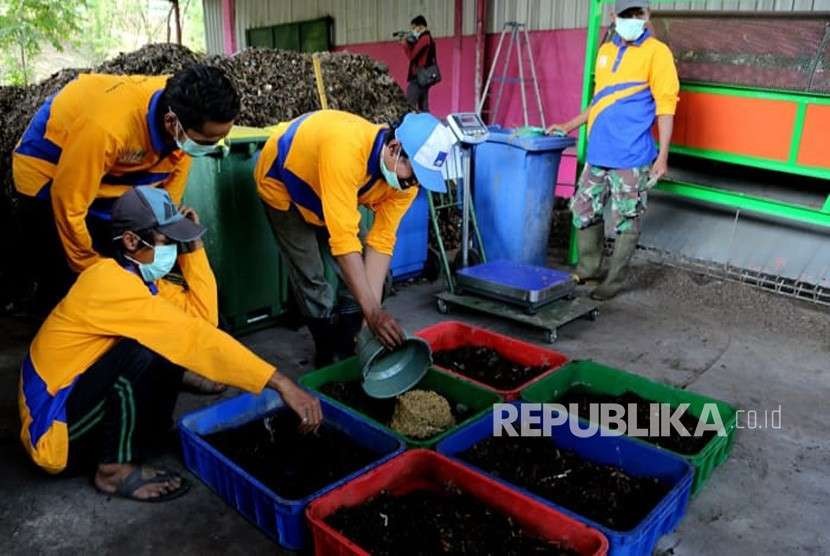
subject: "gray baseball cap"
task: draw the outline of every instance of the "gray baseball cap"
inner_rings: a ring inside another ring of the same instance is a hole
[[[616,0],[614,7],[614,13],[619,14],[631,8],[637,8],[650,9],[650,0]]]
[[[147,186],[138,186],[125,193],[114,203],[112,211],[112,230],[114,238],[128,231],[136,231],[154,229],[176,242],[189,242],[200,238],[207,231],[204,227],[183,216],[176,208],[168,193],[163,189]]]

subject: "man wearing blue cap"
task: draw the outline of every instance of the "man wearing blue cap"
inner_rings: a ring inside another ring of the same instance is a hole
[[[264,147],[255,170],[255,179],[277,242],[286,262],[294,291],[315,343],[315,367],[354,354],[356,335],[364,322],[384,345],[391,348],[403,341],[403,332],[397,321],[382,309],[382,292],[394,247],[399,223],[416,196],[419,184],[431,191],[445,192],[442,167],[454,142],[452,133],[435,117],[427,113],[407,114],[399,125],[389,126],[374,124],[356,115],[334,110],[324,110],[306,114],[290,122],[281,123]],[[360,205],[374,210],[374,223],[363,241],[360,236]],[[325,260],[333,257],[340,280],[338,289],[333,288],[325,278]]]
[[[174,471],[140,465],[143,454],[156,436],[169,430],[179,384],[185,367],[206,378],[256,393],[267,387],[278,390],[285,401],[299,416],[301,430],[311,431],[319,426],[322,416],[319,401],[217,327],[218,315],[216,283],[200,240],[205,231],[193,209],[177,209],[166,190],[138,185],[116,200],[112,213],[114,258],[102,258],[82,272],[65,298],[53,310],[36,335],[22,364],[18,395],[21,423],[21,442],[35,464],[50,473],[94,470],[93,484],[101,492],[136,500],[161,502],[186,493],[187,481]],[[163,278],[177,262],[186,282],[186,287]]]

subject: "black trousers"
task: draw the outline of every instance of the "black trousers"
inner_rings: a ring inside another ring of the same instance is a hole
[[[83,472],[102,463],[128,463],[140,460],[148,447],[172,428],[172,417],[184,370],[132,340],[122,339],[79,377],[67,400],[67,424],[69,435],[68,473]]]
[[[420,112],[429,112],[429,87],[421,87],[416,80],[413,79],[409,81],[406,93],[407,99],[414,110]]]

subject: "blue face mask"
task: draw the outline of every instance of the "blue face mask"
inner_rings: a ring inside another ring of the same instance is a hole
[[[646,20],[635,18],[618,18],[616,19],[615,28],[616,32],[624,41],[636,41],[643,33],[645,28]]]
[[[394,171],[390,171],[386,166],[382,155],[381,157],[380,164],[380,168],[384,178],[388,185],[393,188],[400,191],[402,189],[396,172],[397,166],[397,158]]]
[[[193,157],[202,157],[217,151],[218,143],[207,145],[200,144],[192,140],[186,133],[177,116],[176,119],[177,130],[184,136],[184,140],[179,139],[178,132],[174,138],[179,149]],[[175,113],[170,110],[170,113],[175,116]]]
[[[150,263],[141,263],[132,259],[138,266],[141,275],[145,282],[155,282],[163,277],[171,271],[176,261],[178,252],[177,245],[173,244],[152,246],[143,242],[154,250],[154,260]]]

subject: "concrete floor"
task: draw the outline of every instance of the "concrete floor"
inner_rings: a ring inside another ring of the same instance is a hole
[[[603,306],[598,322],[579,321],[561,329],[557,348],[571,358],[590,358],[725,400],[743,409],[771,410],[782,406],[782,430],[740,430],[731,458],[717,470],[707,488],[692,503],[678,531],[660,541],[658,554],[690,555],[827,554],[830,541],[826,520],[830,488],[830,443],[827,432],[830,421],[827,400],[830,391],[830,321],[828,311],[777,297],[738,284],[726,283],[642,262],[634,269],[632,290]],[[276,547],[194,478],[194,489],[184,498],[162,505],[142,504],[99,496],[84,478],[58,479],[43,476],[26,461],[13,432],[0,426],[0,554],[117,552],[121,553],[234,554],[274,553]],[[294,376],[307,367],[312,350],[307,332],[273,328],[243,338],[249,346]],[[0,319],[0,423],[15,413],[17,364],[33,329],[22,321]],[[387,304],[410,331],[443,319],[433,308],[431,295],[439,286],[422,284],[405,288]],[[504,322],[467,313],[453,316],[541,344],[541,334]],[[213,400],[183,396],[179,412]],[[160,457],[178,467],[175,454]]]

